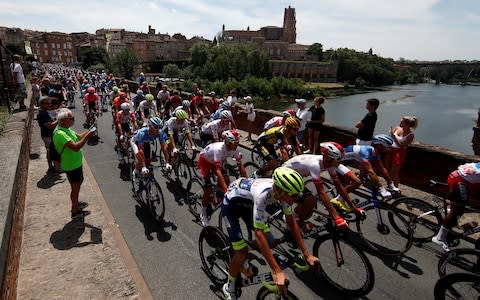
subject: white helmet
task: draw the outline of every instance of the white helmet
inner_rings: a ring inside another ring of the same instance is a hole
[[[221,118],[224,119],[231,120],[229,121],[233,120],[233,116],[231,112],[229,110],[225,110],[221,112]]]
[[[129,111],[130,109],[130,104],[128,103],[123,103],[120,105],[120,109],[124,111]]]

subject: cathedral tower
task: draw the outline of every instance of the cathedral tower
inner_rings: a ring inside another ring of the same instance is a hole
[[[288,42],[291,43],[296,43],[296,22],[295,9],[290,6],[287,8],[285,8],[284,16],[283,31],[283,40]]]

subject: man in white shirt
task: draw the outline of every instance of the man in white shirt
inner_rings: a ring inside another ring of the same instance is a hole
[[[297,118],[301,119],[300,120],[300,127],[298,131],[297,136],[300,142],[304,145],[306,145],[305,137],[306,127],[307,123],[311,120],[312,113],[311,112],[306,106],[306,100],[304,99],[294,99],[297,104],[298,109],[296,113]]]
[[[26,110],[26,106],[25,105],[24,100],[27,96],[27,94],[25,84],[25,79],[22,67],[20,64],[20,57],[19,55],[15,55],[14,54],[13,59],[14,60],[10,65],[13,81],[17,89],[15,96],[15,100],[18,101],[20,110]]]

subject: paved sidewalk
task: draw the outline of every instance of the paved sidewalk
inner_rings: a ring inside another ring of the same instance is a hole
[[[64,173],[58,176],[47,174],[46,150],[40,137],[39,129],[35,119],[33,124],[31,154],[28,175],[24,220],[24,230],[18,278],[17,299],[151,299],[152,297],[107,206],[105,201],[90,169],[84,160],[84,173],[85,179],[80,192],[80,200],[90,203],[87,209],[92,213],[84,219],[71,220],[70,215],[70,187]]]

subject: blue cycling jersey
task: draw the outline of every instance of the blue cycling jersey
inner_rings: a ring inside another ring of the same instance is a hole
[[[344,161],[349,160],[355,160],[359,162],[368,161],[372,161],[381,160],[380,155],[376,152],[374,147],[369,145],[351,145],[344,148],[345,154],[344,158],[343,159]]]
[[[144,127],[138,130],[137,130],[133,137],[132,136],[132,141],[138,144],[138,145],[142,145],[146,142],[151,142],[157,139],[162,143],[166,141],[167,140],[167,136],[164,132],[160,131],[155,135],[150,135],[149,131],[149,127]]]

